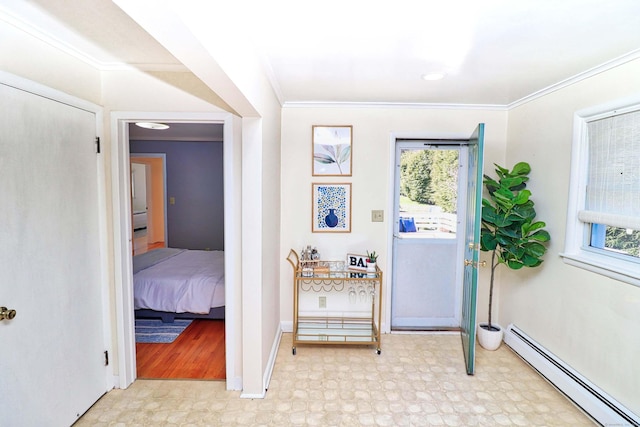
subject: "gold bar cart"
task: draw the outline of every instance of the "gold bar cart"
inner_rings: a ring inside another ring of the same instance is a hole
[[[293,268],[293,335],[292,354],[296,354],[297,345],[356,345],[375,346],[377,355],[381,353],[381,317],[383,272],[376,266],[375,273],[348,269],[342,261],[301,260],[295,250],[291,249],[287,259]],[[301,314],[300,305],[301,296],[312,292],[330,294],[338,294],[342,301],[353,301],[353,292],[359,289],[355,296],[360,308],[357,312],[347,314],[343,311],[318,310],[313,314]]]

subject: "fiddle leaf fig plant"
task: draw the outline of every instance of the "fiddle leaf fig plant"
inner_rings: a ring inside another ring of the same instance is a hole
[[[519,162],[510,170],[495,164],[496,179],[484,175],[483,183],[489,197],[482,199],[481,251],[491,252],[491,263],[488,322],[488,329],[492,330],[491,322],[492,318],[492,302],[495,272],[496,268],[502,264],[512,269],[517,270],[523,267],[536,267],[542,264],[542,257],[546,251],[545,243],[550,240],[550,234],[544,229],[546,222],[535,220],[536,214],[530,192],[526,187],[531,169],[529,164],[525,162]]]

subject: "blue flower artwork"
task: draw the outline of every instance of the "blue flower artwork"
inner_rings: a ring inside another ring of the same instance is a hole
[[[313,232],[329,231],[340,232],[346,232],[350,231],[350,184],[333,184],[329,185],[319,184],[314,184],[314,190],[313,194],[314,200],[314,215]]]

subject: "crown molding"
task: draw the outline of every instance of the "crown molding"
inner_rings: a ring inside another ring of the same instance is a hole
[[[373,102],[326,102],[322,101],[314,102],[285,102],[282,108],[365,108],[388,109],[442,109],[465,110],[484,110],[507,111],[507,105],[491,104],[467,104],[433,103],[419,103]]]
[[[594,76],[640,58],[640,49],[637,49],[626,54],[580,73],[571,77],[554,84],[535,92],[507,105],[507,109],[510,110],[525,104],[582,81],[590,78]]]

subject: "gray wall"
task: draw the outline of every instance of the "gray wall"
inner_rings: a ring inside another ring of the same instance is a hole
[[[166,153],[167,166],[167,226],[168,230],[167,245],[174,248],[223,250],[224,207],[223,202],[223,144],[218,142],[151,141],[130,141],[130,153]],[[175,197],[175,204],[170,204],[169,199]]]

